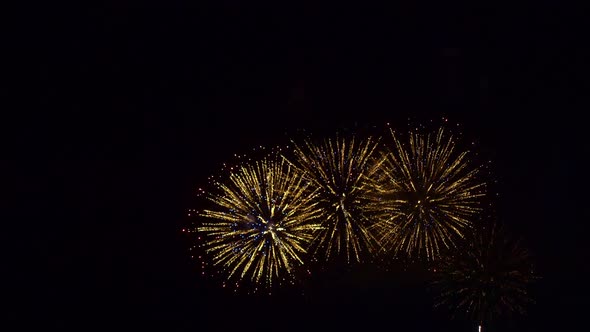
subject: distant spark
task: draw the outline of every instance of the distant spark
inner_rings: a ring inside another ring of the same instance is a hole
[[[474,229],[466,235],[460,248],[452,254],[437,262],[434,285],[438,290],[436,307],[451,308],[453,315],[462,314],[472,319],[481,326],[486,325],[499,317],[514,313],[525,313],[525,306],[534,302],[527,291],[532,282],[539,278],[534,271],[530,253],[517,241],[512,238],[496,223]]]

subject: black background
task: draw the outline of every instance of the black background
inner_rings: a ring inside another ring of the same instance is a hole
[[[498,181],[497,216],[532,249],[542,279],[532,291],[537,302],[525,317],[498,322],[498,330],[543,331],[584,327],[588,276],[584,200],[585,119],[587,50],[582,34],[583,11],[545,2],[520,3],[488,1],[466,4],[405,1],[387,5],[295,3],[254,3],[243,1],[190,2],[168,1],[134,6],[128,3],[79,8],[70,6],[32,9],[17,26],[26,63],[22,77],[31,90],[18,120],[27,125],[11,134],[21,176],[15,177],[18,193],[27,199],[19,214],[34,220],[21,247],[33,256],[19,262],[26,291],[19,293],[13,308],[25,308],[26,315],[11,314],[19,324],[50,330],[133,330],[184,331],[232,329],[304,331],[318,327],[332,330],[471,331],[477,327],[433,311],[423,284],[409,275],[384,275],[365,267],[321,276],[303,297],[295,294],[271,297],[236,295],[201,278],[197,263],[190,259],[188,238],[180,230],[187,225],[186,210],[195,204],[195,191],[235,153],[245,153],[255,146],[283,144],[288,134],[303,128],[322,135],[344,128],[406,124],[408,117],[425,121],[444,117],[462,125],[465,136],[476,141],[482,155],[492,160],[494,174]]]

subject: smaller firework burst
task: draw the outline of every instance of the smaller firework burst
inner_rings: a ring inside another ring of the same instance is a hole
[[[434,281],[433,285],[438,295],[435,307],[452,308],[453,317],[462,314],[477,323],[480,327],[489,325],[496,318],[513,313],[524,313],[527,305],[533,303],[528,291],[529,285],[539,277],[534,272],[529,251],[522,247],[519,242],[507,236],[506,232],[496,222],[475,229],[467,235],[461,247],[451,255],[436,262],[434,270]]]
[[[208,200],[213,204],[213,208],[201,211],[198,215],[206,220],[196,230],[205,236],[205,251],[212,259],[213,265],[222,267],[226,274],[227,279],[235,278],[237,282],[248,279],[256,285],[272,286],[274,281],[288,280],[292,281],[295,267],[303,264],[303,256],[314,232],[318,229],[317,218],[321,211],[315,202],[318,190],[311,189],[301,173],[283,160],[278,159],[266,159],[232,168],[228,180],[223,182],[215,181],[216,190],[207,195]]]
[[[300,144],[294,142],[294,158],[284,157],[293,160],[292,164],[306,174],[306,178],[317,191],[316,200],[322,212],[320,218],[321,226],[316,233],[312,245],[314,253],[327,259],[341,253],[345,256],[348,262],[352,260],[357,262],[361,261],[363,252],[371,253],[374,249],[376,242],[369,228],[373,222],[372,212],[367,204],[372,187],[369,178],[375,174],[378,164],[376,151],[378,147],[378,140],[370,138],[362,140],[354,138],[337,137],[316,142],[309,137]]]

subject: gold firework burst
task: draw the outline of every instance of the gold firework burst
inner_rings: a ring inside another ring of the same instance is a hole
[[[256,283],[270,285],[276,280],[289,279],[293,277],[294,267],[303,263],[302,257],[318,226],[315,221],[320,212],[316,202],[317,191],[311,189],[300,172],[283,160],[262,161],[243,165],[230,175],[227,183],[216,182],[217,192],[209,195],[208,199],[215,205],[214,209],[204,211],[199,214],[207,219],[197,230],[207,235],[206,252],[212,256],[213,264],[224,267],[228,274],[228,278],[235,277],[241,280],[248,276]]]
[[[457,238],[461,238],[464,230],[471,225],[471,218],[481,211],[480,200],[485,194],[485,184],[478,178],[481,168],[472,166],[467,151],[458,152],[452,135],[447,134],[443,127],[436,132],[424,134],[420,132],[410,133],[407,140],[403,140],[392,130],[392,148],[384,154],[380,169],[380,174],[375,185],[376,195],[370,205],[371,209],[378,212],[375,228],[383,248],[390,249],[395,253],[404,252],[409,256],[433,259],[437,257],[442,249],[452,247]]]
[[[322,210],[321,221],[321,227],[318,231],[312,244],[316,254],[321,253],[326,259],[338,253],[344,253],[349,263],[352,257],[356,262],[361,261],[363,251],[370,252],[374,249],[375,240],[370,231],[372,221],[367,203],[371,188],[369,179],[377,168],[376,151],[379,142],[370,138],[363,141],[358,141],[354,138],[325,139],[318,145],[308,138],[300,145],[294,142],[294,164],[304,172],[307,178],[318,191],[317,201]]]

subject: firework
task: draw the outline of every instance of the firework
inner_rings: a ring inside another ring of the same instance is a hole
[[[316,234],[312,244],[314,253],[322,253],[326,259],[341,252],[345,255],[348,262],[352,260],[361,261],[361,252],[371,252],[374,247],[375,240],[369,229],[372,223],[369,207],[366,203],[371,189],[369,179],[377,168],[375,153],[379,143],[371,138],[363,141],[357,141],[354,137],[327,139],[316,145],[310,138],[306,140],[300,145],[294,143],[294,165],[306,173],[308,179],[318,191],[317,201],[322,210],[321,221],[321,227]]]
[[[226,183],[216,182],[217,192],[208,195],[208,199],[214,204],[215,208],[201,212],[200,216],[207,219],[197,230],[206,234],[206,252],[210,254],[214,265],[222,266],[227,273],[228,279],[234,277],[240,280],[248,277],[257,284],[272,285],[274,280],[292,279],[294,268],[303,263],[302,255],[306,252],[306,248],[313,237],[313,232],[319,227],[314,222],[320,212],[315,202],[318,191],[311,190],[301,173],[283,160],[265,160],[239,166],[230,176]]]
[[[373,211],[379,211],[375,228],[383,248],[390,249],[396,254],[402,252],[415,257],[425,257],[430,260],[436,258],[442,250],[453,246],[456,241],[471,224],[471,218],[481,211],[480,200],[484,195],[485,184],[477,178],[482,168],[472,166],[467,151],[461,152],[457,151],[454,138],[446,133],[442,127],[436,133],[411,132],[407,140],[402,140],[392,129],[393,147],[384,154],[376,187],[376,195],[370,204]]]
[[[497,223],[473,230],[464,240],[464,247],[459,251],[437,262],[435,270],[435,279],[434,284],[440,292],[436,306],[453,308],[454,314],[461,313],[478,323],[480,328],[499,316],[514,312],[523,313],[526,305],[533,302],[526,291],[531,282],[538,278],[534,273],[529,252],[520,245],[519,241],[511,240]]]

